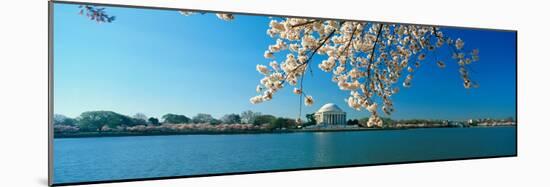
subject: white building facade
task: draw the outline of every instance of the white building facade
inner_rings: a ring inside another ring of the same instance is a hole
[[[324,105],[315,113],[315,117],[317,124],[318,125],[346,125],[346,112],[345,112],[336,105],[332,103],[328,103]]]

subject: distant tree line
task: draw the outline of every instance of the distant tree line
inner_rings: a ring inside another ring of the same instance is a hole
[[[271,115],[250,111],[245,111],[240,114],[227,114],[218,119],[209,114],[199,113],[191,118],[181,114],[173,114],[171,113],[163,115],[160,119],[153,117],[148,117],[142,113],[138,113],[131,117],[111,111],[89,111],[81,113],[77,118],[72,118],[58,114],[54,115],[53,122],[55,133],[74,132],[100,132],[113,129],[122,129],[139,126],[157,126],[173,124],[201,124],[215,126],[224,124],[227,125],[249,124],[255,126],[264,126],[266,130],[298,128],[299,124],[294,119],[278,117]]]
[[[240,132],[263,131],[271,131],[279,129],[294,129],[317,124],[314,113],[306,114],[306,121],[302,123],[297,122],[295,119],[279,117],[248,110],[238,114],[233,113],[224,115],[218,119],[209,114],[199,113],[192,117],[188,117],[184,115],[171,113],[163,115],[160,119],[153,117],[148,117],[142,113],[138,113],[132,116],[128,116],[111,111],[89,111],[81,113],[78,117],[72,118],[59,114],[55,114],[53,118],[54,132],[63,134],[74,133],[133,132],[145,133],[152,132],[160,132],[181,133],[190,132],[195,133],[206,132],[210,133],[223,132]],[[452,122],[445,120],[434,120],[418,119],[396,120],[388,118],[382,118],[382,126],[370,128],[404,128],[427,127],[475,126],[478,122],[485,125],[506,124],[515,121],[512,117],[503,120],[483,119],[466,122]],[[345,125],[350,125],[366,127],[370,117],[365,117],[358,119],[348,119]]]

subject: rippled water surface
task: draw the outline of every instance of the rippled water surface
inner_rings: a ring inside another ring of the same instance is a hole
[[[330,132],[315,132],[272,134],[208,135],[137,136],[127,137],[71,138],[54,139],[54,183],[63,183],[174,176],[236,172],[302,168],[412,161],[510,155],[516,154],[516,127],[496,127],[494,128],[442,128],[380,131]]]

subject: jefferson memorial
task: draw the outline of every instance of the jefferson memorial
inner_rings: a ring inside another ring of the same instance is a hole
[[[346,125],[346,113],[335,104],[333,103],[328,103],[324,105],[314,114],[317,125]]]

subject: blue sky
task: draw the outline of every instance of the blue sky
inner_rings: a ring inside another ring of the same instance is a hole
[[[256,94],[255,88],[262,76],[255,69],[256,64],[267,64],[270,60],[263,58],[263,51],[275,41],[266,34],[269,18],[262,16],[236,15],[236,19],[230,22],[222,21],[212,14],[184,16],[175,11],[107,7],[108,13],[117,17],[113,23],[98,24],[79,15],[77,5],[55,4],[54,14],[54,113],[75,117],[84,111],[99,110],[109,110],[129,115],[140,112],[149,116],[160,117],[168,112],[193,116],[198,113],[208,113],[216,117],[231,113],[240,113],[246,109],[279,116],[294,117],[298,115],[299,97],[291,93],[291,87],[287,87],[276,94],[273,100],[254,105],[248,99]],[[472,65],[472,78],[480,84],[480,89],[463,89],[457,65],[451,61],[447,50],[438,50],[438,57],[447,61],[446,69],[437,68],[430,55],[416,73],[411,88],[401,88],[400,92],[392,97],[396,111],[390,116],[395,119],[416,118],[459,120],[484,117],[501,118],[515,116],[516,82],[515,32],[471,29],[442,28],[442,31],[454,38],[459,37],[465,41],[467,48],[479,48],[481,60]],[[313,75],[305,77],[304,87],[307,93],[314,96],[315,104],[310,107],[303,107],[303,114],[313,112],[326,103],[334,102],[348,113],[348,118],[359,118],[369,116],[366,111],[355,111],[347,107],[344,100],[350,92],[341,91],[330,81],[331,75],[320,71],[315,64]],[[314,60],[316,65],[322,58],[318,56]]]

